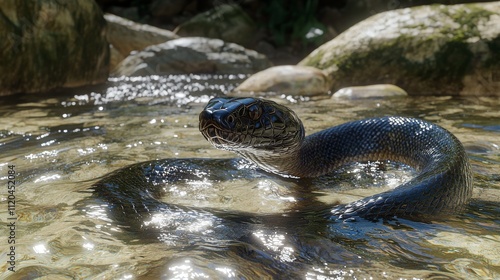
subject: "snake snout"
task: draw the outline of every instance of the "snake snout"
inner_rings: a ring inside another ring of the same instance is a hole
[[[232,133],[229,131],[220,127],[220,123],[209,118],[205,118],[200,115],[199,129],[202,134],[205,138],[207,140],[214,145],[220,147],[230,145],[230,141]]]

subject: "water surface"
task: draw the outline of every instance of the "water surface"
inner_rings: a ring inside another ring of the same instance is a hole
[[[349,121],[385,115],[398,115],[423,118],[447,128],[465,144],[474,172],[474,196],[465,212],[444,221],[426,223],[402,220],[373,223],[364,221],[348,223],[326,221],[320,215],[331,203],[348,201],[393,187],[412,177],[412,169],[399,165],[381,167],[380,163],[360,164],[347,167],[329,176],[314,180],[287,180],[259,172],[245,162],[233,159],[234,155],[211,147],[198,132],[198,114],[211,97],[225,95],[246,77],[237,75],[225,76],[181,76],[110,79],[107,85],[40,95],[34,94],[3,98],[0,102],[0,175],[2,184],[0,218],[7,224],[8,167],[13,165],[16,172],[16,190],[15,273],[7,271],[10,247],[6,240],[0,243],[0,279],[31,279],[42,276],[52,279],[153,279],[157,278],[182,279],[248,279],[271,278],[334,279],[384,278],[423,279],[494,279],[500,277],[500,100],[496,98],[409,97],[396,99],[346,100],[305,100],[275,96],[276,101],[288,105],[298,113],[309,133]],[[131,164],[165,158],[178,159],[199,158],[195,170],[199,180],[187,180],[166,185],[163,201],[194,209],[190,217],[161,217],[155,221],[159,231],[134,231],[120,223],[109,213],[106,203],[94,195],[90,187],[104,175]],[[204,180],[206,172],[221,172],[224,180]],[[222,215],[198,212],[199,207],[209,208]],[[1,236],[10,236],[5,227],[0,230]],[[166,222],[173,229],[167,232]]]

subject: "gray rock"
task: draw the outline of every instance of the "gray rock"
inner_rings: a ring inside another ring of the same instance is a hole
[[[330,82],[328,77],[320,70],[312,67],[289,65],[272,67],[254,74],[238,86],[231,95],[248,95],[269,96],[285,94],[295,96],[304,96],[327,95],[330,88]]]
[[[343,88],[334,93],[332,97],[342,99],[353,99],[376,98],[401,97],[409,95],[402,89],[394,85],[386,84],[376,84],[378,85],[359,86],[355,86]]]
[[[247,46],[254,42],[257,28],[253,20],[237,5],[233,5],[223,4],[203,13],[197,15],[179,26],[173,31],[180,36],[195,36],[213,38],[217,38],[224,41],[236,43],[245,46]]]
[[[112,44],[115,49],[124,56],[128,56],[132,50],[141,50],[148,46],[159,44],[167,41],[179,38],[179,36],[170,31],[144,24],[140,24],[112,14],[105,14],[105,18],[108,24],[107,38],[110,44]]]
[[[402,9],[382,13],[364,20],[317,49],[298,64],[312,66],[325,70],[332,79],[334,90],[355,84],[375,84],[382,83],[395,84],[407,90],[410,95],[500,95],[500,20],[500,1],[490,3],[455,5],[450,6],[436,5]]]
[[[61,1],[56,0],[34,1],[2,0],[0,7],[0,68],[0,95],[22,92],[42,92],[58,87],[73,87],[104,82],[108,78],[109,60],[109,45],[106,40],[105,23],[101,10],[94,1],[83,0]]]
[[[270,66],[269,60],[264,56],[234,43],[227,43],[221,40],[197,37],[190,37],[173,40],[160,44],[148,47],[141,51],[130,55],[118,65],[113,74],[116,76],[143,76],[150,75],[200,73],[237,74],[248,74],[257,72]]]

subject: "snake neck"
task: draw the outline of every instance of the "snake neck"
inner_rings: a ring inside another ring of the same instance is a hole
[[[277,174],[284,177],[293,178],[303,177],[300,166],[300,150],[303,142],[301,141],[285,149],[273,150],[259,150],[253,149],[236,151],[238,154],[244,158],[256,164],[261,169],[267,172]]]
[[[280,147],[276,149],[259,149],[253,148],[232,150],[242,157],[254,163],[261,169],[265,171],[289,178],[297,178],[316,177],[325,174],[334,170],[347,162],[354,161],[362,158],[334,158],[328,153],[333,151],[326,146],[324,139],[318,139],[318,135],[311,135],[307,137],[303,136],[293,144],[289,143],[286,147]],[[323,154],[317,152],[322,150]]]

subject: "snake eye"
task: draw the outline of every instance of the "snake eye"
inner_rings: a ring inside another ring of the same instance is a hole
[[[253,120],[257,120],[261,117],[262,113],[262,108],[260,106],[254,105],[247,110],[249,110],[248,114],[251,119]]]
[[[232,115],[228,115],[230,116],[227,116],[226,120],[228,124],[233,125],[234,125],[235,121],[235,117]]]

